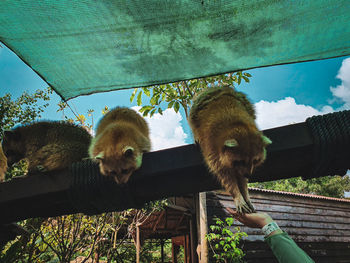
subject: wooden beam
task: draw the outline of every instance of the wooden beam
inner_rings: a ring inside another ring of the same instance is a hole
[[[34,217],[48,217],[81,212],[88,214],[98,214],[103,212],[120,211],[130,208],[142,207],[145,202],[158,199],[220,189],[221,188],[214,177],[208,172],[201,155],[199,147],[193,144],[144,154],[142,167],[134,173],[127,185],[117,185],[114,181],[99,174],[98,165],[88,160],[74,165],[72,169],[37,175],[32,175],[19,179],[15,179],[0,184],[0,210],[3,214],[0,218],[0,225]],[[314,142],[306,123],[300,123],[267,130],[263,133],[274,142],[267,148],[267,160],[255,173],[251,178],[250,182],[267,181],[302,176],[308,177],[312,173],[314,162]],[[350,167],[347,156],[349,156],[350,147],[339,147],[339,152],[332,156],[332,165],[341,168],[342,173],[335,169],[330,175],[345,173],[346,169]]]
[[[157,226],[164,216],[165,212],[165,211],[164,209],[158,217],[157,220],[154,225],[153,228],[153,232],[155,232],[157,227]]]
[[[196,250],[197,249],[198,241],[197,236],[197,232],[195,220],[195,216],[193,215],[190,220],[190,240],[191,258],[192,263],[198,263],[198,258]]]
[[[200,238],[200,263],[207,263],[209,262],[208,243],[206,236],[208,233],[208,222],[207,211],[206,192],[205,194],[204,192],[199,194],[199,210]]]

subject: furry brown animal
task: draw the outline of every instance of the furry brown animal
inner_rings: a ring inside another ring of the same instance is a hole
[[[96,136],[93,140],[89,149],[90,157],[99,160],[100,171],[103,175],[112,176],[117,183],[121,184],[127,182],[134,171],[140,167],[142,163],[142,156],[144,152],[150,151],[149,129],[145,120],[135,111],[131,109],[122,107],[117,107],[109,112],[102,118],[97,127]]]
[[[38,172],[57,170],[66,168],[74,162],[79,161],[88,156],[88,149],[91,139],[91,135],[83,128],[67,122],[52,122],[44,121],[42,122],[36,122],[32,124],[19,127],[9,131],[5,131],[2,144],[3,150],[7,158],[7,163],[9,166],[25,158],[28,162],[28,174]]]
[[[7,170],[7,159],[3,152],[1,145],[0,146],[0,182],[4,181],[5,177],[5,174]]]
[[[253,173],[254,168],[262,164],[266,157],[265,147],[272,142],[258,130],[255,123],[255,111],[253,106],[243,93],[235,91],[229,87],[214,87],[206,90],[197,96],[190,111],[189,123],[194,135],[195,140],[199,143],[203,156],[211,172],[217,177],[224,188],[232,195],[238,212],[242,213],[244,212],[251,213],[255,211],[249,197],[247,184],[249,176]]]

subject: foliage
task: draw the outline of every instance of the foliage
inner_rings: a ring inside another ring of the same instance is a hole
[[[0,255],[0,262],[28,262],[26,263],[35,262],[41,263],[44,262],[49,262],[48,258],[44,255],[47,255],[47,247],[42,244],[38,242],[39,234],[38,236],[37,230],[40,226],[44,219],[38,218],[30,219],[21,222],[20,224],[28,233],[19,237],[13,241],[8,243],[5,247]]]
[[[247,236],[246,232],[241,232],[239,227],[235,227],[233,233],[231,230],[234,220],[232,217],[228,217],[224,221],[219,218],[215,218],[215,225],[211,225],[210,228],[211,232],[206,235],[206,238],[209,242],[210,247],[212,252],[212,256],[217,263],[221,262],[225,263],[234,262],[241,262],[245,254],[239,247],[239,243],[242,238]]]
[[[92,259],[97,262],[99,258],[112,262],[135,262],[136,253],[135,246],[132,240],[135,236],[136,225],[142,224],[152,214],[164,208],[165,200],[148,203],[142,210],[131,209],[118,213],[112,213],[90,216],[79,214],[55,217],[46,219],[37,218],[25,220],[19,223],[28,233],[17,238],[13,241],[8,243],[0,254],[0,262],[69,262],[79,257],[80,262],[86,262]],[[48,101],[52,90],[38,91],[32,95],[24,93],[17,99],[13,99],[9,93],[0,98],[1,105],[0,110],[2,127],[8,129],[19,123],[29,123],[41,117],[41,113],[49,104],[42,104],[41,101]],[[75,107],[61,101],[58,106],[64,120],[76,123],[92,131],[93,125],[93,110],[88,110],[87,115],[79,114]],[[145,242],[140,255],[143,262],[159,261],[159,256],[148,251],[154,251],[158,245],[154,242]],[[26,161],[21,161],[9,168],[8,178],[25,174],[27,165]],[[68,118],[65,113],[67,107],[74,113],[75,119]],[[109,111],[108,107],[104,107],[103,114]]]
[[[181,81],[168,84],[157,85],[149,87],[139,88],[135,89],[130,98],[131,103],[136,98],[137,105],[141,106],[140,112],[145,116],[150,115],[151,118],[156,112],[162,114],[162,111],[161,105],[163,101],[166,104],[167,108],[173,108],[175,112],[179,111],[181,106],[184,110],[186,117],[188,117],[189,111],[192,104],[192,98],[202,90],[213,85],[230,86],[240,85],[242,81],[249,82],[251,75],[248,73],[239,72],[218,75],[209,77]],[[142,94],[144,94],[148,97],[150,97],[150,105],[142,105]]]
[[[13,99],[10,93],[5,94],[3,97],[0,97],[0,124],[2,129],[0,134],[2,139],[3,134],[3,130],[10,129],[19,123],[24,124],[29,123],[41,117],[41,114],[48,105],[47,101],[51,100],[50,99],[50,94],[52,94],[52,89],[48,88],[44,90],[37,90],[35,93],[31,94],[24,92],[17,99]],[[45,104],[40,105],[40,102]]]
[[[339,198],[344,198],[344,192],[350,191],[350,180],[349,176],[324,176],[326,177],[315,178],[304,180],[300,177],[293,178],[261,183],[253,183],[249,186],[263,189],[268,189],[280,191],[294,192],[296,193],[313,194]]]
[[[13,99],[10,93],[5,94],[3,97],[0,97],[0,123],[1,127],[0,132],[0,140],[2,140],[4,131],[12,128],[18,124],[26,124],[32,122],[41,117],[41,114],[48,105],[47,101],[48,102],[53,91],[49,88],[43,90],[38,90],[32,94],[26,93],[28,92],[23,92],[17,99]],[[27,169],[27,163],[24,161],[22,161],[9,168],[4,178],[7,179],[17,176],[21,176],[25,174]]]
[[[73,108],[67,103],[69,102],[61,101],[62,102],[58,103],[58,108],[57,112],[62,112],[62,119],[64,119],[64,120],[72,123],[76,123],[84,127],[85,127],[91,134],[93,129],[94,123],[93,115],[94,111],[93,109],[88,109],[87,114],[86,112],[87,118],[85,115],[78,113],[77,109],[73,110]],[[65,111],[68,107],[73,114],[75,119],[70,118],[69,119],[65,113]]]

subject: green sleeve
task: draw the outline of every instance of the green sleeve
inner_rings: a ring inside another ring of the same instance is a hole
[[[284,232],[282,233],[273,235],[266,238],[265,239],[265,240],[268,244],[276,257],[278,259],[279,263],[305,263],[314,262],[288,235],[288,234]]]

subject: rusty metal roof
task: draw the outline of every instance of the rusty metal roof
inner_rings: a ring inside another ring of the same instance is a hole
[[[342,202],[346,202],[350,203],[350,199],[342,198],[338,198],[323,196],[311,194],[307,194],[290,192],[281,191],[271,190],[266,189],[254,188],[250,187],[249,190],[252,191],[262,192],[269,193],[275,193],[285,195],[296,196],[310,198],[328,200]]]

